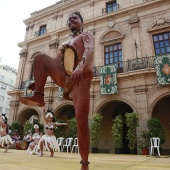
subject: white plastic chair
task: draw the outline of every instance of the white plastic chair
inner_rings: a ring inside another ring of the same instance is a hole
[[[71,150],[73,138],[67,138],[65,144],[64,146],[63,144],[63,152],[65,147],[67,148],[67,154],[68,152],[69,147],[71,152]]]
[[[159,149],[160,143],[160,138],[152,137],[154,138],[150,138],[151,147],[150,154],[151,157],[152,153],[154,153],[154,148],[157,148],[157,151],[160,158],[160,153]]]
[[[59,151],[58,152],[62,151],[63,153],[63,146],[64,138],[63,137],[59,137],[58,139],[57,137],[57,142],[59,147]]]
[[[74,143],[72,147],[71,154],[74,150],[75,147],[75,153],[77,149],[78,153],[79,153],[78,138],[75,138],[74,141]]]

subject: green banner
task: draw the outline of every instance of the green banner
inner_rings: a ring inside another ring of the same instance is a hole
[[[116,64],[111,64],[113,65],[108,65],[100,67],[100,93],[103,94],[113,94],[118,92],[117,89],[117,71]]]
[[[58,96],[59,98],[63,98],[63,95],[64,89],[60,87],[58,89]]]
[[[34,95],[34,91],[28,89],[28,87],[32,82],[33,84],[34,80],[29,80],[25,82],[24,91],[24,96],[29,97]]]
[[[165,54],[163,55],[155,56],[155,66],[156,70],[157,78],[158,85],[163,85],[170,84],[170,54]]]

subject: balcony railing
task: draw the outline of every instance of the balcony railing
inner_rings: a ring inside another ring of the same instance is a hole
[[[154,61],[155,56],[151,56],[153,57],[148,57],[138,58],[126,61],[125,62],[121,62],[122,67],[118,67],[117,69],[117,73],[123,73],[127,72],[132,71],[143,69],[150,68],[155,68]],[[94,77],[99,77],[100,75],[100,68],[103,66],[96,66],[98,67],[93,67],[94,73]],[[20,88],[20,89],[24,89],[25,88],[25,84],[29,81],[22,81]]]
[[[138,58],[130,60],[123,62],[122,61],[122,65],[121,63],[122,67],[117,68],[117,73],[123,73],[131,71],[133,71],[141,69],[151,68],[155,68],[154,61],[154,56],[152,57],[148,57]],[[94,77],[99,77],[100,75],[100,68],[103,66],[98,66],[93,68],[94,70]]]
[[[102,8],[102,14],[104,14],[114,12],[118,10],[119,8],[119,4],[112,4],[114,5],[109,5],[105,8]]]

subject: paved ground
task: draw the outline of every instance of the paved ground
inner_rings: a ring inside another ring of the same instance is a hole
[[[5,154],[1,148],[0,153],[0,170],[80,170],[80,163],[79,165],[80,158],[79,154],[75,153],[61,153],[55,152],[54,158],[49,157],[50,153],[49,152],[45,152],[43,157],[39,157],[36,155],[27,155],[25,150],[19,150],[11,149],[6,153]],[[161,156],[160,158],[152,157],[141,155],[136,155],[102,154],[92,154],[92,152],[89,156],[90,164],[90,170],[170,170],[170,156]]]

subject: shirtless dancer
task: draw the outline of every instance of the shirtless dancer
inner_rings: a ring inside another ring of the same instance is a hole
[[[62,45],[59,49],[56,57],[52,58],[44,54],[37,54],[34,59],[34,73],[35,83],[30,84],[30,89],[34,90],[34,97],[20,97],[19,101],[27,105],[44,106],[44,88],[46,81],[47,77],[50,76],[56,84],[63,88],[64,92],[63,97],[66,99],[71,99],[73,101],[75,109],[77,125],[78,129],[78,140],[80,151],[81,159],[80,163],[82,163],[81,170],[88,170],[88,166],[89,162],[88,161],[89,149],[90,137],[88,124],[88,120],[90,100],[90,89],[91,81],[93,78],[93,64],[94,42],[94,38],[91,34],[83,32],[83,19],[79,12],[74,12],[69,15],[68,19],[67,24],[69,28],[72,33],[72,35],[69,40]],[[65,45],[68,45],[74,48],[77,53],[77,58],[75,62],[74,69],[73,74],[72,72],[71,77],[66,74],[65,69],[62,62],[63,57],[62,52]]]
[[[8,130],[7,119],[5,115],[3,113],[0,117],[0,146],[5,149],[5,152],[7,152],[9,147],[9,143],[13,144],[13,142],[9,134],[8,135]]]
[[[54,129],[55,131],[56,126],[63,126],[69,124],[67,123],[61,123],[55,122],[54,117],[54,115],[52,111],[46,111],[44,108],[43,112],[44,110],[43,117],[44,115],[44,120],[46,124],[45,127],[45,135],[44,135],[40,138],[39,143],[40,155],[39,154],[40,158],[43,154],[43,147],[44,145],[46,149],[51,152],[51,157],[53,157],[54,153],[54,151],[58,151],[59,150],[59,146],[58,145],[57,140],[54,134]]]

